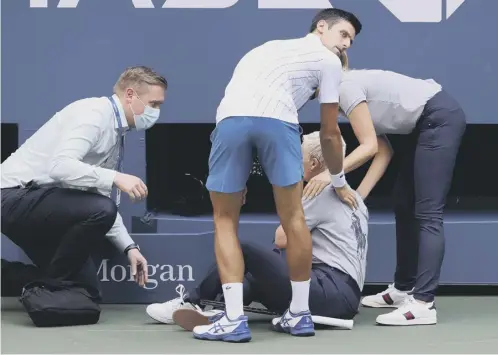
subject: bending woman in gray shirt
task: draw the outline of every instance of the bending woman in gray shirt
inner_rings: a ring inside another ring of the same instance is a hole
[[[443,223],[443,211],[452,180],[455,162],[466,126],[466,116],[460,105],[433,80],[421,80],[384,70],[345,70],[340,88],[340,108],[349,120],[361,145],[344,160],[344,171],[367,162],[376,151],[375,136],[382,134],[400,134],[406,136],[409,147],[402,161],[394,189],[397,250],[397,266],[393,285],[383,292],[363,299],[362,305],[372,307],[392,307],[397,309],[393,312],[381,315],[377,319],[377,323],[388,325],[417,325],[438,323],[434,300],[439,281],[445,246]],[[307,186],[305,194],[313,194],[330,181],[328,174],[322,174]]]

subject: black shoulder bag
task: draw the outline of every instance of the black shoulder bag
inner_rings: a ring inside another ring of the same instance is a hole
[[[49,280],[45,279],[32,282],[24,286],[20,300],[34,324],[38,327],[49,327],[96,324],[99,320],[101,310],[98,302],[100,298],[98,291],[87,285],[80,283],[71,281]]]

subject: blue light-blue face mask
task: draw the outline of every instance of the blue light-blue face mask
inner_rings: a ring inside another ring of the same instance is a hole
[[[134,115],[135,127],[137,131],[144,130],[151,128],[155,124],[159,118],[160,114],[160,109],[156,108],[153,108],[149,106],[144,104],[137,94],[138,100],[143,104],[145,108],[143,114],[139,115],[135,115],[130,103],[130,108]]]

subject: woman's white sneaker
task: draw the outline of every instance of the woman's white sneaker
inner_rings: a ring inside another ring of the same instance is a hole
[[[361,300],[361,304],[366,307],[379,308],[397,308],[403,305],[405,301],[409,298],[411,291],[403,291],[397,290],[393,284],[390,284],[386,290],[375,295],[367,296]]]
[[[437,313],[434,302],[428,303],[423,303],[419,302],[410,296],[403,305],[390,313],[379,315],[376,320],[377,323],[383,325],[401,326],[418,325],[431,325],[437,323]]]
[[[153,319],[159,322],[166,324],[174,324],[173,318],[173,314],[176,310],[181,309],[190,309],[194,310],[201,311],[200,307],[188,302],[185,302],[186,295],[184,286],[180,284],[176,287],[176,291],[179,295],[179,297],[164,303],[156,303],[149,305],[146,309],[146,313]]]

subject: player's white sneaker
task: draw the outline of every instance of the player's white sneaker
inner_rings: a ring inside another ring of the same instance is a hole
[[[234,320],[229,320],[225,313],[220,319],[213,323],[208,325],[202,325],[194,327],[193,332],[194,338],[202,340],[210,340],[230,342],[241,343],[250,341],[252,337],[248,324],[248,317],[243,315]]]
[[[282,317],[272,319],[272,329],[278,332],[292,334],[290,335],[303,337],[306,336],[315,336],[314,325],[310,311],[299,312],[301,313],[294,314],[288,309]]]
[[[147,306],[146,311],[149,316],[155,320],[162,323],[169,324],[174,324],[173,315],[174,312],[179,309],[188,309],[202,311],[198,306],[188,302],[185,302],[186,295],[184,286],[180,284],[176,287],[176,291],[179,295],[179,297],[169,301],[162,303],[155,303]]]
[[[397,290],[393,284],[390,284],[386,290],[377,294],[365,297],[361,300],[361,304],[366,307],[379,308],[397,308],[403,305],[406,299],[408,299],[411,291],[403,291]]]
[[[376,322],[382,325],[404,326],[415,325],[429,325],[437,323],[437,312],[434,302],[428,303],[421,303],[414,299],[413,296],[409,296],[401,307],[389,313],[380,315],[377,317]]]
[[[208,325],[216,322],[224,316],[224,312],[220,310],[201,311],[197,310],[187,309],[177,309],[173,314],[173,319],[175,324],[179,326],[188,331],[192,331],[197,326],[204,325]]]

